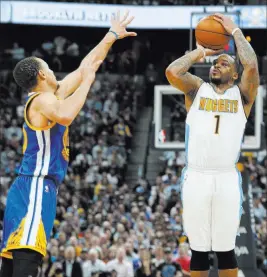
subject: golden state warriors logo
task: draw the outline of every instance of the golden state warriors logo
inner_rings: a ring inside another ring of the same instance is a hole
[[[64,133],[63,138],[63,146],[62,155],[64,159],[68,162],[69,160],[69,131],[68,127],[67,127]]]

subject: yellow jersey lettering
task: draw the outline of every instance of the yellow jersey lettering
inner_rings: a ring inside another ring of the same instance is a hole
[[[230,109],[229,108],[230,113],[233,113],[233,100],[230,100],[229,103],[229,107]]]
[[[236,113],[238,112],[238,101],[236,100],[232,101],[234,102],[233,104],[234,108],[233,106],[233,112]]]
[[[205,109],[205,110],[209,112],[210,111],[212,111],[213,102],[212,99],[208,99]]]
[[[200,100],[199,108],[200,110],[204,110],[205,109],[206,101],[208,99],[201,97]]]
[[[224,99],[220,99],[219,102],[219,106],[218,104],[219,108],[219,112],[224,112],[225,106]]]
[[[213,100],[212,110],[213,112],[217,112],[218,106],[218,102],[215,98],[215,100]]]
[[[216,100],[218,99],[213,99],[201,97],[200,100],[199,106],[199,110],[207,111],[208,112],[212,111],[213,112],[218,112],[233,113],[237,113],[238,111],[238,100],[222,99]]]
[[[229,112],[229,102],[232,100],[225,99],[225,112]]]

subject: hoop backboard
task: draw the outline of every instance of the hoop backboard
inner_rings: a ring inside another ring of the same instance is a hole
[[[173,150],[185,150],[185,126],[186,112],[184,102],[184,96],[182,92],[168,85],[157,85],[154,89],[154,133],[154,145],[156,149]],[[263,96],[265,92],[265,88],[261,85],[258,90],[258,94],[255,102],[253,106],[247,123],[244,137],[241,149],[244,151],[258,151],[261,147],[261,127],[263,120]]]

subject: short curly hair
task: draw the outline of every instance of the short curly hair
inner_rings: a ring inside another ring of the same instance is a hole
[[[41,64],[36,57],[27,57],[17,63],[13,71],[13,76],[17,84],[22,88],[28,91],[29,91],[34,88],[37,84],[37,79],[38,73],[41,68]]]

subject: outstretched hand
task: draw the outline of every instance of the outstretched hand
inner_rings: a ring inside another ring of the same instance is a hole
[[[198,49],[202,50],[203,54],[203,57],[205,52],[205,56],[210,56],[219,54],[223,52],[225,50],[223,49],[216,50],[205,48],[199,44],[198,43],[196,44],[197,48]]]
[[[120,17],[120,11],[117,11],[116,15],[113,15],[111,21],[111,26],[110,31],[112,31],[116,33],[118,37],[118,39],[122,39],[126,37],[133,36],[137,36],[137,33],[133,32],[127,32],[126,27],[131,23],[134,18],[134,16],[128,17],[129,15],[129,11],[126,12],[122,19]]]

